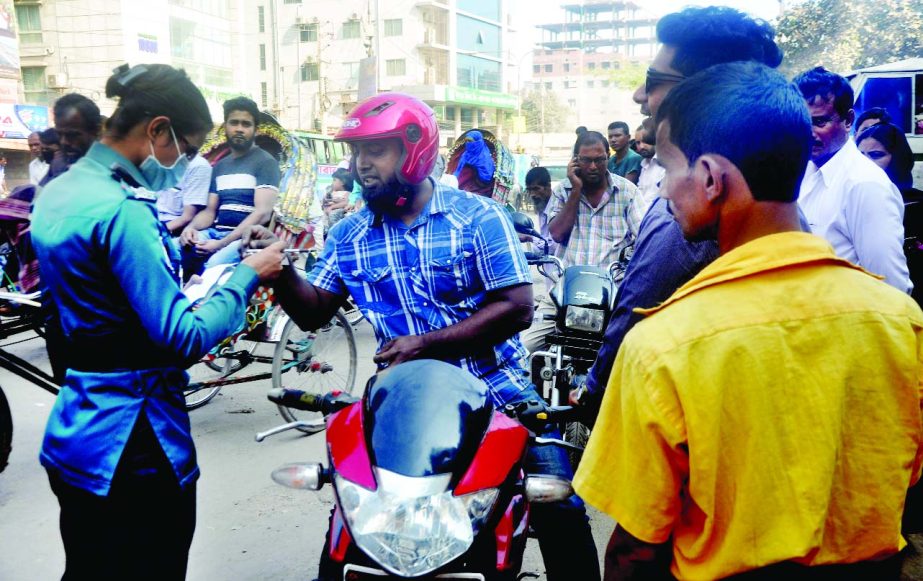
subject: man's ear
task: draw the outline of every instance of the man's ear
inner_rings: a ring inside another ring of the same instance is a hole
[[[727,166],[730,162],[721,156],[711,154],[707,154],[699,157],[696,161],[695,178],[702,189],[705,193],[706,198],[709,203],[717,202],[723,199],[727,193]]]
[[[856,115],[854,109],[850,109],[844,119],[847,129],[851,128],[855,121]]]

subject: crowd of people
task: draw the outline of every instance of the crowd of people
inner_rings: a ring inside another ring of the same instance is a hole
[[[843,77],[819,66],[787,80],[774,70],[783,60],[771,26],[731,8],[690,8],[665,16],[656,25],[661,46],[634,98],[648,118],[635,130],[616,120],[603,132],[579,130],[566,178],[553,188],[548,170],[534,166],[524,178],[542,237],[533,241],[571,266],[628,262],[601,352],[573,399],[594,429],[576,476],[560,447],[532,446],[526,462],[528,471],[573,479],[577,494],[562,502],[533,506],[532,520],[550,580],[851,578],[898,579],[911,536],[923,526],[914,497],[923,466],[922,402],[923,313],[915,301],[918,249],[904,240],[917,235],[920,195],[909,176],[914,161],[903,132],[881,110],[855,115],[853,91]],[[32,185],[10,197],[31,209],[31,240],[47,311],[49,356],[62,389],[49,418],[40,457],[60,506],[67,579],[106,578],[182,579],[195,526],[195,483],[199,475],[184,399],[185,369],[238,326],[257,283],[271,284],[282,307],[302,329],[320,328],[350,298],[369,321],[379,345],[373,361],[383,370],[413,359],[441,359],[471,372],[487,385],[494,406],[542,401],[534,373],[524,368],[527,350],[540,349],[550,328],[543,314],[555,306],[545,297],[535,307],[531,273],[507,210],[490,198],[493,163],[483,141],[469,134],[458,164],[445,176],[436,120],[430,106],[408,95],[387,92],[363,101],[349,115],[335,138],[350,145],[353,153],[323,198],[326,243],[308,275],[283,264],[283,245],[268,227],[280,185],[279,162],[253,143],[261,116],[255,102],[241,96],[223,104],[227,154],[213,166],[198,153],[212,122],[204,98],[182,70],[154,64],[117,68],[104,89],[119,105],[105,121],[94,102],[77,94],[55,103],[55,128],[30,136]],[[211,265],[239,263],[230,279],[196,310],[182,294],[180,284]],[[600,568],[583,501],[610,515],[617,522]],[[341,579],[342,569],[323,548],[319,579]],[[479,183],[475,195],[455,185]]]

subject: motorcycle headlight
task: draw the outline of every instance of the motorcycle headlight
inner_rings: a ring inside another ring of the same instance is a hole
[[[604,311],[597,309],[575,306],[572,305],[567,307],[565,315],[565,326],[571,329],[599,333],[603,331],[604,315]]]
[[[486,519],[488,515],[486,490],[456,498],[447,488],[451,475],[414,478],[399,475],[377,468],[376,473],[377,491],[369,491],[336,475],[336,489],[339,503],[356,545],[387,570],[402,577],[417,577],[435,570],[466,552],[473,542],[475,517]]]

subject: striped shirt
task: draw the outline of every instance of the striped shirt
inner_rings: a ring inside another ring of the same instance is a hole
[[[278,162],[268,153],[254,145],[243,156],[236,158],[229,155],[222,159],[214,166],[210,192],[219,195],[219,203],[215,225],[216,230],[230,231],[235,228],[255,210],[254,197],[256,188],[268,188],[278,191],[280,180],[280,171]]]
[[[588,265],[604,267],[617,260],[623,249],[630,251],[637,237],[640,224],[649,205],[640,198],[638,188],[623,177],[609,173],[609,189],[604,193],[598,207],[592,207],[583,193],[581,196],[576,219],[567,242],[559,245],[555,253],[567,265]],[[553,219],[563,208],[572,190],[569,180],[565,177],[554,189],[546,211]]]
[[[212,174],[212,167],[204,157],[197,155],[189,164],[183,177],[175,187],[161,191],[156,194],[157,199],[156,204],[159,221],[168,222],[183,215],[184,206],[206,206],[210,189]]]
[[[491,199],[436,184],[433,197],[411,226],[386,216],[378,218],[366,208],[343,219],[329,233],[323,253],[307,278],[317,287],[339,295],[351,295],[374,329],[380,346],[396,337],[422,334],[444,328],[467,319],[484,305],[487,292],[533,282],[517,236],[507,212]],[[501,404],[518,395],[528,384],[519,361],[525,354],[517,334],[497,345],[474,344],[458,357],[445,360],[468,371],[487,383],[495,404]]]

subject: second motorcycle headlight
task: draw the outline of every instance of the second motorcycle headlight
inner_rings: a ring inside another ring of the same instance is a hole
[[[597,309],[575,306],[567,306],[565,317],[565,326],[570,329],[599,333],[603,332],[603,327],[605,315],[604,311]]]

